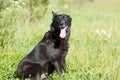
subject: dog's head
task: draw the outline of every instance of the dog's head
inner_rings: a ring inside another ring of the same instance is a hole
[[[51,30],[52,30],[59,33],[59,37],[61,38],[65,38],[69,36],[70,34],[70,30],[72,18],[68,15],[64,14],[59,14],[52,12],[53,16],[53,21],[51,25]]]

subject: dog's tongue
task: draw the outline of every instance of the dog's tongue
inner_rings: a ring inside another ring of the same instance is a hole
[[[66,27],[62,29],[61,29],[60,33],[60,37],[63,38],[67,37],[66,36],[66,31],[67,27]]]

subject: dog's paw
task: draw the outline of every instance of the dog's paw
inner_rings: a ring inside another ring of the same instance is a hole
[[[46,78],[46,74],[41,74],[41,80],[45,79]]]
[[[61,77],[64,77],[64,74],[61,74]]]

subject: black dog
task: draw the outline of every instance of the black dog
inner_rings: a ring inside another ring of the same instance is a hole
[[[57,14],[53,12],[52,11],[53,15],[53,22],[51,24],[50,30],[47,32],[46,33],[43,38],[27,56],[23,59],[22,60],[19,64],[16,72],[18,78],[22,79],[20,80],[25,80],[25,78],[30,78],[32,80],[41,80],[43,75],[48,74],[48,75],[52,74],[55,69],[60,76],[64,75],[63,74],[63,71],[66,71],[66,65],[65,58],[68,51],[69,45],[69,41],[68,43],[70,35],[71,21],[72,20],[70,16],[65,14]]]

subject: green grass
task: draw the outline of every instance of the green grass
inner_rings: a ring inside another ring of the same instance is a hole
[[[46,15],[39,21],[37,21],[30,23],[17,24],[16,27],[16,31],[14,36],[14,40],[12,46],[8,46],[8,49],[6,50],[1,51],[0,56],[0,80],[13,80],[13,75],[19,62],[27,53],[31,51],[34,46],[41,40],[47,30],[48,32],[51,21],[52,15],[51,11],[54,10],[58,12],[59,13],[65,13],[70,14],[72,18],[72,22],[70,42],[70,47],[69,52],[66,58],[68,74],[66,72],[64,78],[59,77],[55,72],[53,79],[49,78],[46,80],[120,80],[120,28],[120,0],[95,0],[92,2],[85,2],[81,4],[77,3],[75,3],[77,2],[72,0],[68,1],[62,1],[59,5],[59,2],[51,0],[49,5],[48,8],[49,8]]]

